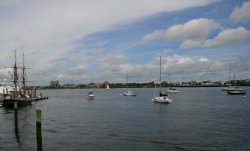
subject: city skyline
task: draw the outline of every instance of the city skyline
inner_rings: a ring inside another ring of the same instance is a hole
[[[159,57],[162,56],[162,81],[176,82],[181,81],[202,81],[206,80],[217,81],[227,81],[229,77],[229,67],[231,63],[231,79],[235,73],[236,79],[249,79],[250,71],[250,47],[250,1],[242,0],[205,0],[167,1],[163,0],[149,1],[135,1],[129,0],[117,1],[113,0],[101,1],[41,1],[37,2],[28,0],[23,2],[19,1],[4,2],[0,3],[0,29],[1,35],[0,42],[1,46],[0,53],[0,79],[9,78],[10,69],[4,68],[13,66],[14,60],[14,50],[17,50],[17,62],[22,66],[22,53],[25,53],[25,65],[33,69],[26,72],[30,80],[34,80],[38,84],[47,84],[53,80],[58,80],[64,83],[89,83],[93,81],[121,83],[127,82],[126,75],[129,74],[129,82],[159,81]]]

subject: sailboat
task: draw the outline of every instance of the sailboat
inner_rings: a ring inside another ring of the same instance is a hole
[[[165,91],[168,93],[178,93],[179,91],[174,88],[171,87],[167,90]]]
[[[108,89],[110,89],[108,82],[106,85],[106,89],[110,90]]]
[[[128,73],[127,76],[127,90],[121,95],[126,96],[136,96],[137,94],[138,93],[131,91],[133,90],[128,90]]]
[[[161,90],[161,56],[160,58],[160,91],[159,96],[153,97],[152,100],[153,101],[156,103],[160,103],[169,104],[172,102],[172,98],[171,100],[166,93],[162,93]]]
[[[221,90],[224,91],[228,91],[237,89],[239,87],[234,86],[230,83],[226,84],[225,86],[227,87],[222,87]],[[230,63],[229,74],[229,81],[228,79],[229,83],[231,80],[231,65]]]
[[[234,75],[234,86],[231,87],[231,89],[227,90],[228,95],[245,95],[246,93],[246,91],[240,87],[236,86],[235,83],[236,85],[235,76],[235,72]]]
[[[179,91],[174,88],[173,89],[170,85],[171,81],[170,83],[170,70],[169,73],[169,89],[165,91],[168,93],[178,93]]]
[[[48,97],[41,97],[43,96],[38,97],[36,94],[36,88],[35,88],[32,90],[27,88],[26,84],[25,69],[29,69],[24,66],[24,53],[23,56],[23,66],[19,67],[17,66],[16,59],[16,50],[15,52],[15,59],[14,66],[10,68],[14,69],[13,70],[13,76],[12,74],[13,80],[13,92],[9,95],[4,95],[3,102],[2,106],[6,107],[10,107],[21,106],[31,105],[33,101],[48,99]],[[18,88],[20,87],[18,85],[20,81],[17,79],[19,78],[18,73],[18,69],[22,69],[22,82],[22,87]],[[7,92],[9,91],[4,91]]]

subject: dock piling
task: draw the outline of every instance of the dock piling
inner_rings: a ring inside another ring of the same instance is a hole
[[[18,112],[17,107],[17,103],[15,100],[14,105],[14,112],[15,126],[15,133],[18,134]]]
[[[36,130],[37,144],[37,151],[42,151],[42,139],[41,124],[41,110],[36,110]]]
[[[14,110],[16,111],[18,107],[18,104],[16,100],[14,103]]]
[[[19,136],[18,123],[18,115],[17,102],[15,102],[14,105],[14,114],[15,128],[15,135],[18,143],[20,143]]]

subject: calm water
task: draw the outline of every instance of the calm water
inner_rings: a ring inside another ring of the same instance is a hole
[[[36,109],[42,109],[42,125],[43,147],[43,151],[77,151],[81,150],[86,151],[141,151],[145,150],[152,151],[178,150],[183,151],[208,151],[212,150],[225,151],[243,151],[250,150],[250,96],[245,97],[239,96],[229,96],[223,93],[217,88],[179,88],[179,94],[170,94],[173,99],[173,103],[168,105],[162,104],[156,104],[151,101],[153,89],[135,89],[139,95],[135,97],[125,97],[120,95],[124,89],[99,90],[93,90],[96,96],[94,100],[87,100],[85,96],[89,90],[44,90],[43,94],[49,96],[49,100],[41,101],[37,102],[32,105],[18,110],[18,130],[15,131],[14,111],[0,108],[0,151],[32,151],[36,150],[36,136],[35,113]],[[250,93],[250,87],[246,90]]]

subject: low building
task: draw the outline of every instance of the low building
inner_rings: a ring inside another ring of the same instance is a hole
[[[68,89],[75,89],[76,87],[76,85],[74,84],[65,84],[64,83],[63,88]]]
[[[60,88],[60,85],[58,80],[54,81],[51,81],[50,83],[50,87],[53,88]]]
[[[191,86],[191,83],[189,82],[182,82],[182,86],[186,87]]]
[[[197,86],[197,82],[195,81],[191,81],[191,86]]]

